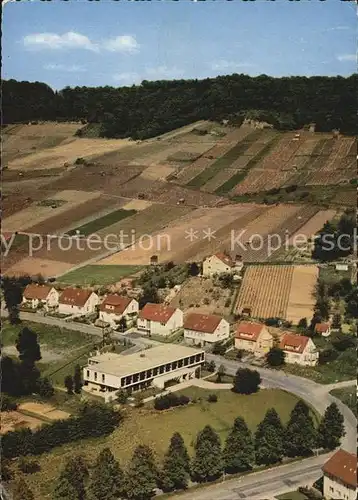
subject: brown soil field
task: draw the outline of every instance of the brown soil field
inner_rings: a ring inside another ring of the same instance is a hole
[[[36,151],[57,146],[66,140],[75,140],[74,133],[83,126],[79,123],[63,123],[47,122],[47,123],[35,125],[17,125],[4,128],[2,139],[3,146],[2,159],[5,164],[17,158],[23,157],[27,155],[32,154]]]
[[[236,308],[239,315],[244,308],[251,308],[251,317],[260,318],[265,318],[276,317],[285,318],[288,304],[294,270],[293,266],[286,265],[282,266],[254,266],[250,266],[246,269],[239,293]]]
[[[141,211],[146,209],[150,207],[153,203],[145,200],[133,200],[124,204],[122,208],[126,210],[132,210]]]
[[[118,194],[117,191],[122,185],[140,175],[145,167],[129,167],[107,166],[103,168],[99,165],[96,164],[88,167],[84,166],[77,167],[47,186],[52,189],[78,189],[84,191],[91,191],[95,188],[96,190],[111,194]]]
[[[229,204],[229,201],[225,198],[217,196],[213,194],[197,191],[187,188],[169,183],[161,186],[157,183],[157,188],[152,191],[149,198],[155,201],[167,204],[178,204],[182,198],[185,200],[185,205],[200,206],[209,206],[213,207],[222,203]]]
[[[289,241],[289,245],[293,243],[293,238],[299,235],[303,235],[310,238],[318,232],[323,226],[326,221],[332,220],[335,216],[337,212],[336,210],[322,210],[318,212],[305,224],[295,233],[292,236]]]
[[[176,169],[173,167],[165,165],[156,165],[154,166],[150,166],[143,171],[141,175],[141,178],[145,178],[151,180],[156,180],[165,181],[166,178],[170,175],[174,173]]]
[[[59,410],[52,406],[51,405],[33,402],[27,402],[19,405],[18,409],[28,411],[32,413],[37,414],[40,416],[43,416],[52,420],[64,419],[69,418],[70,414],[61,410]]]
[[[194,312],[205,314],[215,314],[224,316],[228,316],[230,313],[230,307],[225,307],[226,301],[231,298],[231,293],[229,289],[225,289],[215,286],[213,280],[209,278],[194,277],[190,278],[182,285],[180,290],[171,302],[170,305],[173,307],[180,307],[187,314]],[[204,301],[209,300],[209,304],[205,304]]]
[[[207,143],[200,142],[194,143],[186,143],[184,138],[178,143],[173,144],[167,143],[167,147],[151,154],[147,154],[143,156],[139,156],[129,164],[132,165],[146,165],[153,166],[170,161],[170,157],[176,153],[183,152],[196,154],[201,156],[202,155],[212,148],[212,146],[216,143],[212,141]]]
[[[297,324],[301,318],[307,318],[308,322],[310,321],[313,315],[316,300],[314,294],[319,272],[318,267],[313,265],[309,266],[294,266],[293,277],[292,276],[291,290],[289,295],[287,309],[285,318],[289,321],[293,321],[293,324]]]
[[[151,255],[156,254],[161,262],[171,261],[182,262],[212,253],[216,247],[221,248],[224,234],[226,241],[230,236],[231,226],[240,227],[253,217],[257,217],[257,208],[253,205],[235,205],[227,207],[206,209],[200,208],[168,224],[164,231],[160,231],[151,234],[141,246],[137,245],[102,260],[98,264],[119,265],[144,265],[148,263]],[[204,238],[208,228],[215,232],[215,237],[210,241]],[[188,234],[191,230],[196,232],[191,242]]]
[[[100,196],[100,192],[92,192],[64,190],[59,192],[55,195],[48,197],[48,199],[55,200],[63,200],[66,202],[54,209],[50,206],[39,206],[36,202],[24,209],[5,218],[2,222],[2,230],[11,232],[18,231],[22,231],[29,227],[31,227],[44,221],[55,214],[58,215],[63,213],[69,210],[74,209],[82,203],[92,200]]]
[[[33,226],[27,228],[27,231],[33,233],[46,235],[47,234],[59,234],[71,227],[76,227],[85,223],[83,219],[99,218],[104,210],[107,214],[111,209],[113,210],[121,208],[122,205],[126,203],[126,200],[121,200],[116,198],[112,198],[104,196],[99,196],[99,197],[86,201],[73,208],[68,209],[62,213],[49,218]]]
[[[61,144],[55,147],[48,148],[42,151],[30,154],[25,157],[16,159],[9,161],[8,165],[10,169],[41,169],[60,168],[64,166],[64,163],[73,163],[78,157],[89,158],[102,154],[109,151],[119,150],[131,143],[126,139],[88,139],[76,138],[67,143]]]
[[[35,429],[39,427],[45,423],[42,420],[32,417],[24,415],[17,411],[11,411],[7,412],[1,412],[1,427],[0,434],[4,434],[11,431],[18,430],[22,428],[26,428]]]
[[[45,259],[34,257],[26,257],[21,260],[11,267],[5,268],[4,262],[2,262],[3,273],[8,276],[20,276],[25,274],[34,275],[40,274],[47,278],[64,274],[72,268],[73,264],[68,262],[52,260],[53,259]],[[62,252],[62,256],[64,256],[64,252]]]
[[[172,221],[190,212],[192,209],[188,207],[176,206],[167,206],[164,210],[162,205],[155,204],[119,222],[100,230],[96,233],[100,239],[100,243],[88,244],[86,240],[70,240],[66,238],[59,241],[53,240],[50,241],[50,249],[44,248],[33,254],[38,260],[66,262],[73,265],[83,263],[91,259],[99,259],[115,250],[115,245],[120,243],[120,234],[123,234],[123,244],[129,244],[132,240],[140,237],[145,234],[151,234],[164,228]],[[108,235],[113,235],[106,244],[104,238]]]

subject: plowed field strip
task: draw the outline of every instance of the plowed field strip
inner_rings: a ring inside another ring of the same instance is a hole
[[[237,312],[240,313],[243,308],[250,308],[252,316],[258,318],[278,317],[285,318],[286,314],[294,269],[294,266],[249,266],[246,271],[244,277],[240,290],[237,303]]]
[[[246,136],[242,138],[240,142],[239,142],[221,157],[215,161],[212,165],[207,168],[201,173],[186,184],[190,187],[200,187],[202,186],[216,175],[221,169],[228,167],[241,155],[246,151],[251,144],[251,142],[257,140],[263,133],[263,131],[257,130],[252,131],[250,128],[246,131]]]
[[[315,300],[314,292],[318,277],[318,266],[295,266],[292,279],[292,284],[290,293],[288,299],[286,318],[287,320],[297,324],[301,318],[307,318],[308,321],[312,318],[316,299]]]

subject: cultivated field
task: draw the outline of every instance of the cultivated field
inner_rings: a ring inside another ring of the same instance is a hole
[[[255,265],[247,267],[241,287],[239,292],[237,304],[237,311],[240,315],[243,309],[247,308],[251,308],[251,316],[257,318],[264,318],[279,317],[296,323],[303,317],[312,318],[315,301],[313,297],[314,287],[317,281],[318,275],[318,269],[316,266],[268,265]]]
[[[8,432],[17,430],[25,428],[35,429],[39,427],[44,424],[43,420],[31,416],[25,415],[17,411],[10,411],[8,412],[1,412],[1,423],[0,434],[4,434]]]
[[[50,420],[56,420],[69,418],[70,414],[64,411],[58,409],[51,405],[42,403],[32,402],[26,402],[19,405],[18,409],[21,413],[21,411],[29,412],[36,415],[40,418],[44,417],[45,419]]]

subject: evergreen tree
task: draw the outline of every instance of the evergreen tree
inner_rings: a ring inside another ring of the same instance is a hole
[[[81,370],[80,365],[77,364],[75,367],[73,379],[74,387],[74,391],[76,394],[80,394],[82,389],[82,374]]]
[[[283,441],[284,429],[280,419],[275,409],[272,408],[267,411],[263,420],[258,427],[255,434],[255,451],[256,463],[259,465],[268,465],[276,463],[282,460],[284,452]]]
[[[71,375],[67,375],[64,380],[64,384],[67,390],[67,393],[70,395],[74,394],[73,393],[74,385],[74,381],[72,376]]]
[[[127,471],[125,483],[126,497],[131,500],[145,500],[151,497],[155,488],[157,487],[158,477],[158,471],[156,466],[153,451],[148,446],[140,445],[135,450]]]
[[[54,497],[53,495],[54,500],[78,500],[78,493],[75,487],[71,483],[68,479],[61,474],[56,483],[54,491]]]
[[[85,484],[88,477],[88,470],[87,465],[85,461],[82,456],[75,456],[70,458],[67,462],[63,471],[61,475],[60,481],[62,482],[66,479],[75,491],[77,495],[76,499],[81,500],[85,500]]]
[[[281,366],[285,363],[285,353],[281,348],[277,347],[272,347],[266,356],[266,359],[269,365],[274,367]]]
[[[200,273],[200,269],[197,263],[195,262],[193,262],[189,264],[189,270],[188,272],[190,276],[196,276]]]
[[[119,321],[118,324],[119,327],[121,332],[124,332],[127,328],[127,321],[125,317],[123,316],[122,316]]]
[[[338,408],[337,404],[334,402],[327,407],[324,415],[320,423],[318,430],[318,439],[320,446],[326,449],[333,450],[340,445],[341,438],[345,435],[344,422],[344,418]]]
[[[30,366],[34,366],[35,362],[41,360],[41,355],[40,348],[37,337],[37,334],[28,328],[24,327],[19,334],[16,343],[16,347],[19,353],[19,359],[24,363]]]
[[[23,478],[21,478],[16,481],[12,492],[13,494],[13,500],[34,500],[35,498],[33,493],[26,482]]]
[[[254,446],[252,433],[247,426],[245,420],[241,417],[236,417],[233,427],[227,438],[223,453],[225,472],[232,473],[250,470],[254,461]]]
[[[308,328],[308,324],[307,319],[306,317],[302,318],[301,318],[298,323],[298,328],[303,329],[301,330],[306,330]]]
[[[5,305],[9,315],[9,320],[11,324],[15,324],[20,323],[19,314],[19,308],[22,302],[23,297],[21,284],[16,278],[10,277],[3,277],[2,280],[2,289],[3,287]]]
[[[236,373],[232,390],[237,393],[244,394],[250,394],[258,392],[261,381],[261,378],[259,374],[256,370],[252,370],[245,368],[239,368]]]
[[[190,468],[190,459],[182,437],[179,433],[175,433],[172,437],[167,453],[165,457],[161,477],[161,486],[164,491],[173,491],[177,489],[186,489],[189,480]]]
[[[220,438],[217,433],[213,430],[211,426],[206,426],[203,430],[199,432],[195,445],[195,457],[192,466],[192,471],[193,479],[199,482],[213,481],[222,475],[223,469],[222,455]]]
[[[51,398],[54,394],[54,389],[52,384],[49,378],[47,377],[43,377],[45,378],[39,378],[36,384],[36,391],[41,397],[46,398]]]
[[[290,419],[287,425],[284,443],[285,454],[290,457],[303,456],[308,456],[312,454],[312,450],[315,448],[317,441],[317,434],[312,417],[309,412],[309,408],[304,401],[300,400],[295,406],[291,413]]]
[[[222,382],[222,378],[226,375],[226,370],[224,365],[220,365],[218,369],[217,376],[217,383],[221,383]]]
[[[124,489],[124,475],[113,455],[109,448],[105,448],[98,456],[94,466],[89,485],[90,496],[91,500],[112,500],[120,497]]]

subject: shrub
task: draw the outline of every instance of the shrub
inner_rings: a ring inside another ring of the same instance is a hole
[[[190,398],[184,395],[177,396],[177,395],[173,393],[169,393],[169,394],[161,396],[155,399],[154,403],[154,407],[155,409],[160,411],[168,409],[172,407],[181,406],[187,405],[190,402]]]
[[[209,305],[210,304],[210,300],[206,297],[203,299],[203,302],[205,305]]]
[[[17,408],[18,404],[10,397],[5,394],[1,396],[1,411],[15,411]]]
[[[228,298],[225,302],[224,307],[230,307],[231,303],[231,300]]]
[[[218,396],[215,394],[210,394],[207,399],[208,402],[213,403],[217,402],[218,400]]]
[[[337,359],[339,354],[338,353],[335,349],[331,348],[326,348],[328,349],[325,349],[319,353],[319,364],[323,364],[334,361]]]
[[[40,466],[38,461],[29,457],[24,456],[26,457],[20,457],[18,464],[18,469],[19,467],[20,471],[26,474],[31,474],[39,471],[40,470]]]

